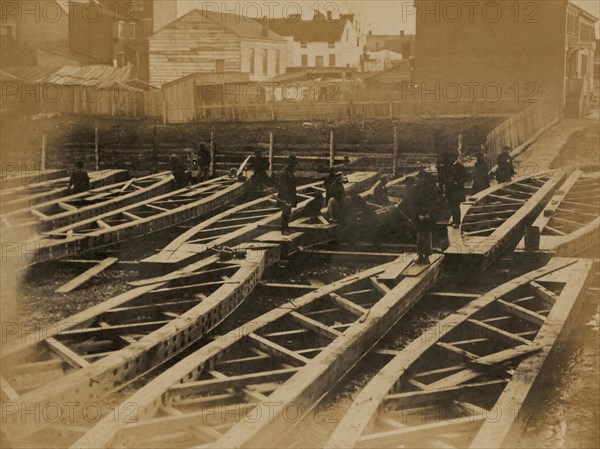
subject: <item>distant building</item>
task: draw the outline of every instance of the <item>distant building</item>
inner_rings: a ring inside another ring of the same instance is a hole
[[[285,72],[287,65],[287,47],[286,40],[269,29],[269,24],[233,14],[205,11],[196,9],[156,31],[150,40],[149,56],[150,64],[150,84],[158,86],[194,73],[248,73],[250,81],[263,81]]]
[[[365,52],[378,52],[384,50],[389,50],[401,54],[403,59],[415,58],[415,35],[405,34],[404,30],[399,32],[401,33],[394,35],[375,35],[370,32],[366,37]]]
[[[68,5],[65,1],[53,0],[15,0],[15,1],[2,1],[2,18],[0,22],[0,40],[2,55],[2,67],[37,64],[36,49],[40,46],[47,46],[58,45],[69,37],[69,10]]]
[[[145,82],[149,82],[149,39],[154,31],[177,18],[177,0],[93,0],[85,1],[79,0],[71,5],[71,11],[73,16],[70,22],[70,50],[88,55],[118,67],[132,66],[133,76]],[[89,19],[94,16],[94,20]]]
[[[364,39],[355,26],[353,14],[340,14],[338,18],[333,18],[329,12],[326,16],[315,10],[314,18],[310,20],[302,20],[299,14],[290,15],[286,18],[270,20],[270,27],[278,34],[287,38],[288,44],[287,63],[288,67],[353,67],[361,70],[364,44]]]
[[[438,2],[416,0],[416,50],[415,71],[416,95],[424,101],[437,101],[481,99],[492,102],[503,100],[517,102],[525,106],[543,99],[558,95],[565,105],[585,96],[584,103],[588,101],[593,81],[592,63],[595,45],[594,24],[598,19],[565,0],[529,2],[491,2],[477,6],[471,11],[466,9],[468,5],[445,0]]]

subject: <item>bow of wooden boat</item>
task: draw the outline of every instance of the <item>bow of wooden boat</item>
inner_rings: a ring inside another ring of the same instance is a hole
[[[442,444],[452,447],[488,447],[500,447],[515,419],[514,406],[524,401],[546,358],[585,292],[592,274],[591,261],[555,258],[541,268],[501,285],[476,299],[462,309],[438,323],[411,343],[380,370],[357,396],[326,444],[326,448],[379,447],[437,447]],[[491,438],[472,439],[479,432]],[[514,388],[521,394],[509,394]]]

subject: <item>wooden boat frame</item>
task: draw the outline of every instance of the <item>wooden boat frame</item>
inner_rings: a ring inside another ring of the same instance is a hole
[[[518,436],[517,422],[524,423],[526,405],[520,408],[518,421],[515,415],[515,404],[527,405],[533,385],[566,333],[585,295],[592,276],[592,260],[555,258],[545,266],[495,288],[435,325],[411,343],[378,372],[357,396],[326,444],[326,449],[362,447],[396,447],[401,444],[405,447],[502,447],[509,436]],[[533,310],[540,305],[549,309],[542,312]]]
[[[53,180],[57,178],[62,178],[68,175],[68,170],[62,169],[40,169],[36,170],[31,170],[19,171],[15,173],[3,173],[0,182],[0,187],[4,190],[24,186],[28,184]],[[4,169],[1,171],[6,172],[9,170]]]
[[[198,436],[208,442],[207,447],[273,447],[285,426],[285,408],[289,403],[306,412],[333,385],[409,310],[437,279],[443,256],[437,255],[431,265],[414,265],[415,256],[411,254],[311,291],[222,336],[215,335],[214,340],[155,378],[127,400],[138,405],[130,424],[103,419],[71,447],[81,448],[111,447],[122,430],[128,434],[123,436],[125,444],[137,442],[148,447],[140,438],[162,432]],[[246,407],[234,407],[235,412],[223,421],[207,415],[203,404],[229,398],[242,402]],[[314,346],[299,350],[290,349],[277,339],[298,332],[302,334],[307,332],[315,338]],[[218,366],[226,365],[232,370],[256,362],[249,375],[226,375],[218,371]],[[195,404],[204,410],[187,414],[173,408],[191,406]],[[255,408],[260,411],[258,419],[244,420],[245,413]],[[339,325],[328,324],[333,315],[345,322]],[[164,435],[161,439],[172,447],[175,441]],[[236,351],[250,352],[254,356],[236,355]],[[370,285],[370,294],[361,292],[365,285]],[[232,424],[230,417],[235,424],[222,434],[222,429]],[[118,413],[128,405],[123,403],[116,409]],[[255,371],[265,364],[267,370]],[[286,329],[291,324],[296,330]],[[279,369],[268,367],[282,365]]]
[[[600,180],[598,176],[588,177],[580,170],[575,170],[561,186],[542,213],[537,218],[532,226],[540,230],[540,245],[534,250],[565,257],[572,257],[597,245],[600,240]],[[519,252],[527,252],[525,238],[519,244]]]
[[[214,247],[226,246],[231,247],[251,240],[264,232],[264,227],[274,225],[280,220],[281,212],[273,195],[270,195],[241,204],[206,220],[183,233],[170,243],[159,253],[141,261],[141,268],[144,273],[159,271],[171,271],[202,257]],[[298,190],[299,203],[292,211],[291,219],[298,217],[312,198],[311,193],[318,191],[326,195],[321,181],[302,186]],[[364,172],[349,175],[350,185],[346,185],[347,191],[362,191],[371,183],[375,181],[376,172]],[[264,204],[265,208],[255,209]],[[222,234],[213,235],[216,231]]]
[[[97,188],[81,193],[34,205],[28,208],[20,209],[1,215],[3,230],[4,234],[20,231],[44,232],[69,225],[104,213],[166,193],[172,189],[173,179],[169,172],[161,172]],[[5,225],[5,220],[9,222],[14,219],[21,220],[17,223]],[[51,208],[59,209],[59,213],[48,213]]]
[[[239,181],[226,177],[220,177],[149,199],[79,222],[51,231],[43,233],[43,238],[29,243],[36,248],[32,256],[31,264],[72,256],[94,249],[141,236],[173,226],[204,215],[243,195],[249,188],[249,181]]]
[[[64,178],[55,179],[13,188],[2,191],[0,195],[0,209],[2,214],[8,213],[19,209],[28,208],[34,205],[65,196],[69,194],[68,187],[69,177]],[[108,169],[89,173],[90,183],[90,188],[96,188],[128,180],[129,175],[127,170]],[[10,199],[11,196],[16,196],[16,198]]]
[[[563,170],[544,172],[493,186],[471,197],[461,205],[462,222],[459,229],[448,228],[449,246],[444,253],[451,259],[455,259],[459,262],[485,269],[492,263],[512,244],[517,244],[525,229],[534,219],[548,202],[566,174]],[[541,182],[542,185],[530,185]]]

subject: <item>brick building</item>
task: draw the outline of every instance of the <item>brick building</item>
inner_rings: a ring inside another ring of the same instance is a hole
[[[436,2],[416,0],[416,44],[415,79],[418,97],[426,101],[433,101],[481,99],[493,102],[502,100],[518,102],[524,106],[543,99],[559,95],[565,105],[577,94],[589,95],[585,87],[593,82],[592,57],[595,46],[593,28],[596,18],[565,0],[539,1],[491,2],[477,5],[443,0]]]

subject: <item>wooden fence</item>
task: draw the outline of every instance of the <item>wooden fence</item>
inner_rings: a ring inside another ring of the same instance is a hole
[[[300,121],[342,120],[351,118],[372,119],[387,119],[417,117],[437,117],[441,118],[452,117],[507,116],[522,110],[522,104],[511,101],[504,101],[492,102],[487,101],[467,102],[442,102],[432,103],[392,101],[350,101],[328,102],[302,102],[294,103],[284,102],[198,106],[196,112],[196,121],[237,121],[241,122]],[[171,111],[173,106],[165,105],[166,110]],[[181,116],[177,114],[168,114],[172,116]]]
[[[559,97],[553,97],[532,105],[509,118],[488,134],[486,143],[488,160],[494,165],[498,155],[503,147],[508,145],[511,149],[511,155],[515,156],[536,139],[540,135],[553,125],[560,119],[562,107],[562,102]]]

